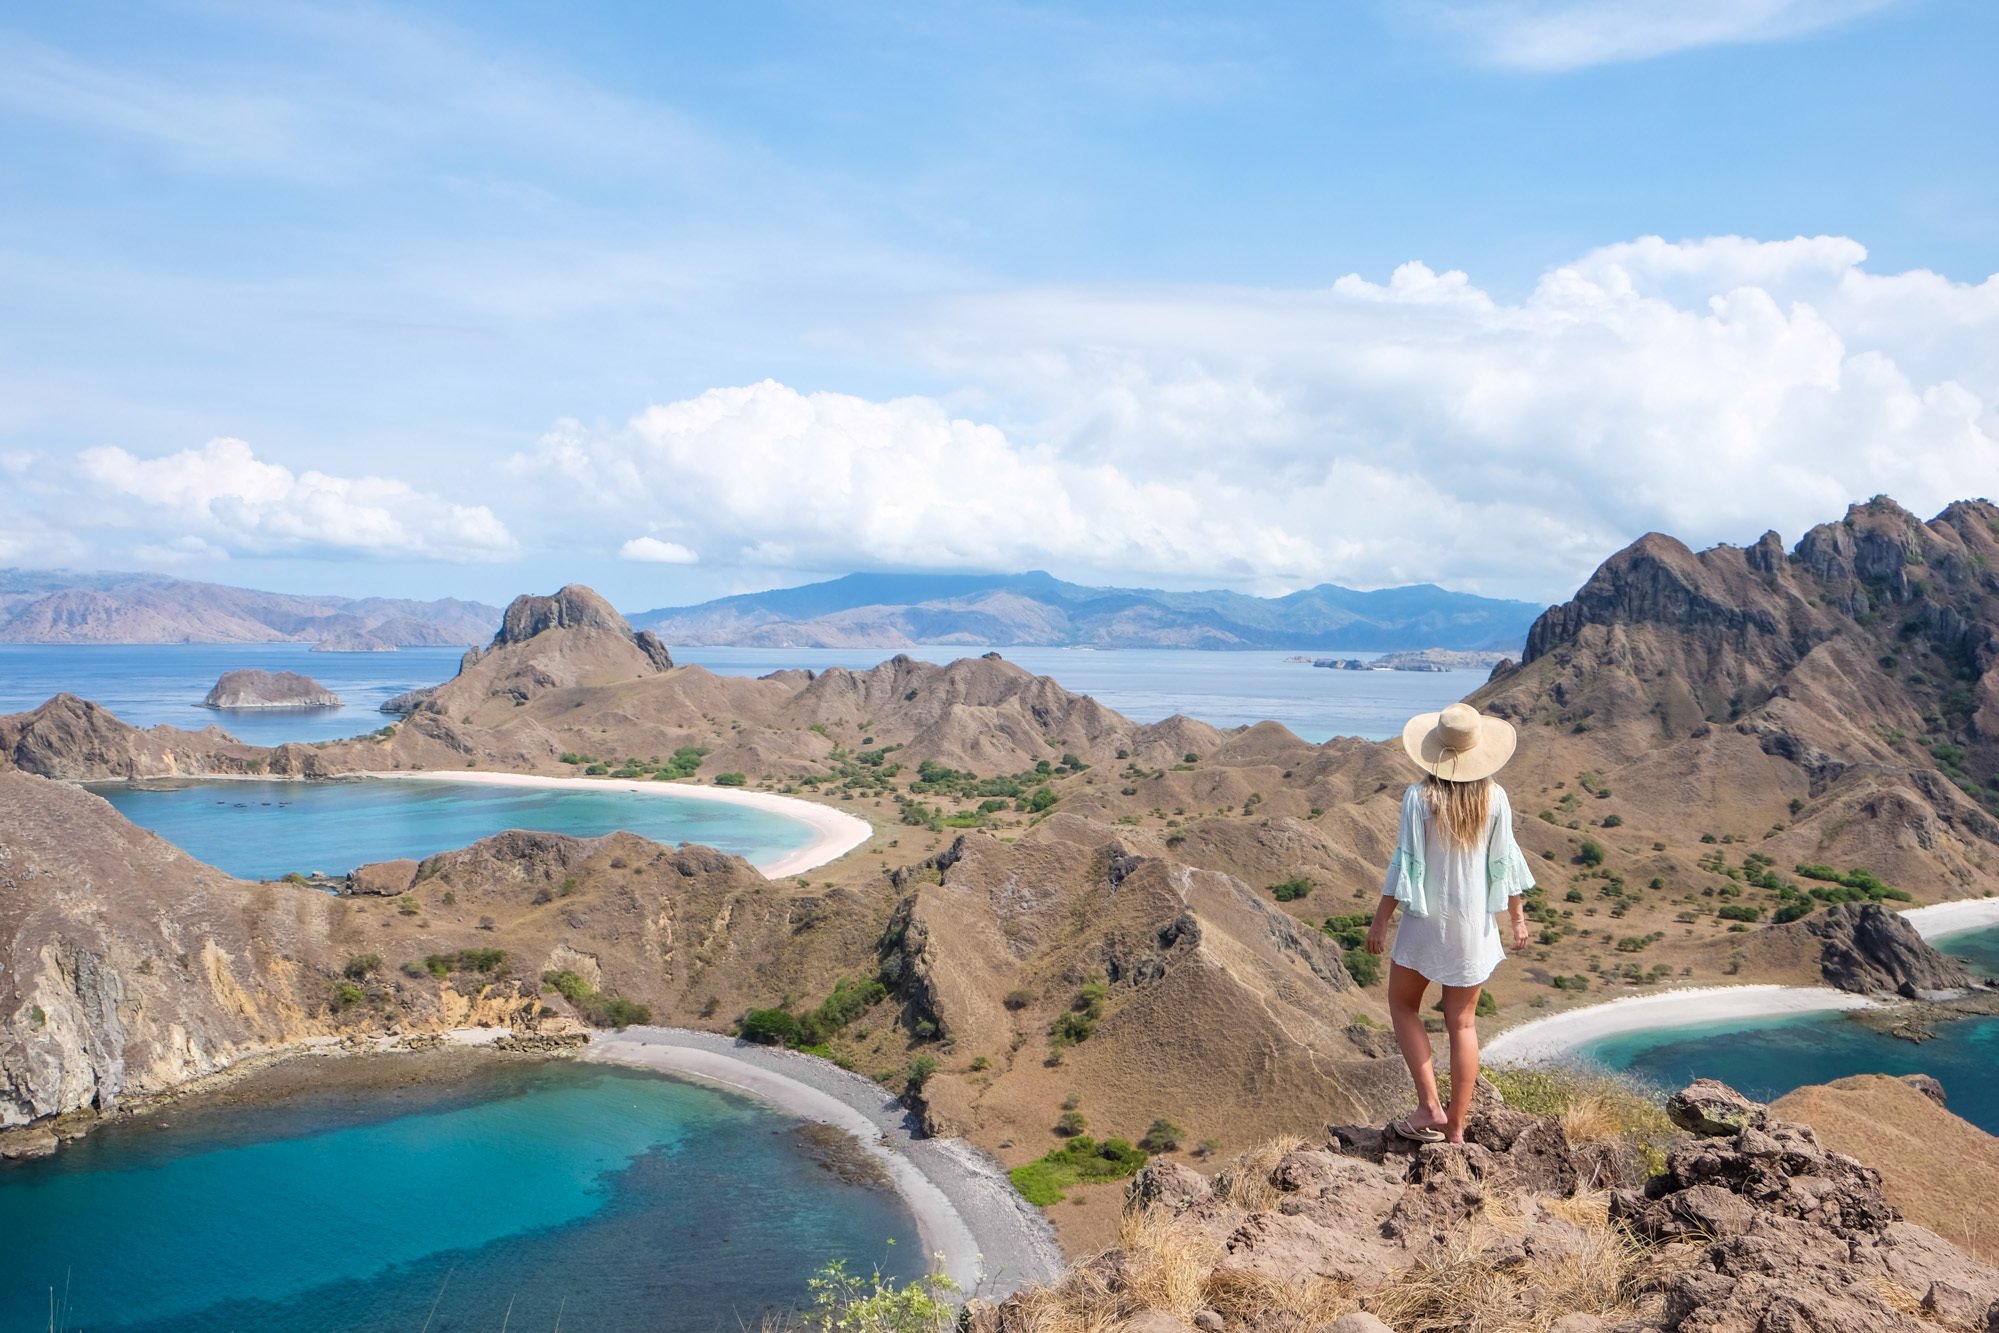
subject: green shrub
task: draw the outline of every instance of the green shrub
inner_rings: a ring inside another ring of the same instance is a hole
[[[1358,986],[1370,987],[1378,983],[1382,975],[1382,965],[1380,957],[1367,951],[1363,946],[1345,949],[1342,954],[1342,961],[1349,975]]]
[[[1059,799],[1051,788],[1045,785],[1035,789],[1028,801],[1028,809],[1030,813],[1041,813],[1051,808]]]
[[[734,787],[741,787],[746,785],[747,777],[744,773],[731,771],[717,774],[714,779],[714,784],[719,786]]]
[[[749,1009],[742,1022],[740,1036],[744,1040],[760,1044],[794,1046],[802,1040],[803,1030],[798,1018],[783,1008]]]
[[[341,980],[333,986],[331,1001],[332,1006],[336,1011],[362,1002],[365,998],[365,993],[360,986],[351,981]]]
[[[1057,1123],[1055,1132],[1063,1136],[1072,1137],[1082,1134],[1088,1127],[1087,1119],[1084,1113],[1077,1109],[1070,1109],[1063,1112]]]
[[[1313,887],[1311,879],[1301,876],[1296,876],[1270,886],[1270,890],[1277,901],[1284,902],[1296,901],[1307,896]]]
[[[916,1057],[911,1061],[906,1076],[905,1089],[908,1094],[919,1094],[939,1069],[939,1063],[935,1057],[926,1053]]]
[[[343,977],[356,981],[362,980],[380,968],[381,960],[378,954],[371,953],[352,957],[346,963],[343,969]]]
[[[1622,826],[1623,822],[1621,816],[1613,813],[1605,816],[1601,822],[1601,827],[1608,829]]]
[[[1081,1183],[1121,1179],[1136,1173],[1147,1161],[1147,1153],[1124,1140],[1113,1138],[1099,1143],[1087,1135],[1078,1135],[1063,1146],[1038,1160],[1012,1169],[1009,1176],[1017,1191],[1031,1203],[1045,1207],[1061,1201],[1067,1189]]]
[[[1160,1117],[1153,1121],[1137,1145],[1151,1154],[1177,1150],[1186,1134],[1185,1129],[1166,1118]]]
[[[489,974],[498,971],[504,966],[507,954],[501,949],[463,949],[453,953],[428,954],[423,961],[424,968],[433,976],[443,979],[455,972],[472,971]]]
[[[1016,1011],[1023,1009],[1032,1003],[1034,998],[1030,991],[1023,989],[1016,989],[1007,993],[1003,1001],[1004,1006],[1009,1010]]]
[[[1490,1016],[1497,1014],[1497,1004],[1489,990],[1481,990],[1475,1005],[1475,1016]]]
[[[1600,844],[1590,839],[1586,839],[1581,842],[1575,859],[1577,863],[1587,868],[1594,868],[1603,864],[1605,857],[1605,850]]]
[[[1717,909],[1717,915],[1720,919],[1744,922],[1755,922],[1761,918],[1763,910],[1761,906],[1741,903],[1726,903]]]

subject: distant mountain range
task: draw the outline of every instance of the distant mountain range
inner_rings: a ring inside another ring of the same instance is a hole
[[[1434,648],[1518,651],[1541,606],[1453,592],[1427,584],[1365,592],[1327,584],[1270,599],[1226,591],[1178,592],[1081,586],[1039,571],[1010,575],[857,574],[819,583],[637,613],[629,619],[672,645],[859,647],[1022,645],[1223,649],[1274,648],[1376,650]]]
[[[395,647],[471,644],[488,640],[501,620],[500,608],[456,599],[426,601],[269,593],[149,574],[0,569],[0,643],[248,643],[285,641]]]

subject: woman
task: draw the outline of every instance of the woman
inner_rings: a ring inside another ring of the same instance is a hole
[[[1428,776],[1408,788],[1402,802],[1399,840],[1366,941],[1368,952],[1382,954],[1397,905],[1404,911],[1390,957],[1389,1002],[1394,1032],[1413,1079],[1419,1104],[1417,1111],[1391,1127],[1398,1135],[1418,1142],[1463,1142],[1478,1071],[1478,1046],[1474,1018],[1481,987],[1504,957],[1495,916],[1502,911],[1509,916],[1513,948],[1524,949],[1528,936],[1521,896],[1532,886],[1532,875],[1514,837],[1510,804],[1503,789],[1490,779],[1513,754],[1517,738],[1513,726],[1462,703],[1412,719],[1403,730],[1404,749]],[[1442,987],[1442,1009],[1449,1042],[1452,1094],[1448,1109],[1441,1104],[1422,1008],[1429,986]]]

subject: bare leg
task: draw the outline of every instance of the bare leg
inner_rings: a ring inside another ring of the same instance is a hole
[[[1440,1127],[1446,1123],[1435,1075],[1431,1039],[1423,1024],[1422,1005],[1429,982],[1421,973],[1391,962],[1389,984],[1389,1004],[1394,1033],[1414,1083],[1419,1105],[1418,1110],[1408,1121],[1412,1128]]]
[[[1449,1044],[1452,1094],[1444,1129],[1448,1142],[1463,1143],[1467,1117],[1471,1109],[1479,1067],[1479,1047],[1474,1015],[1481,986],[1455,987],[1445,986],[1442,1003]]]

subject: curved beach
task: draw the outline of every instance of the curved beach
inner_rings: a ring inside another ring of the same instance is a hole
[[[1902,914],[1926,941],[1999,925],[1999,898],[1982,898],[1947,902],[1904,910]]]
[[[1002,1165],[962,1139],[920,1138],[908,1111],[879,1084],[820,1059],[781,1049],[745,1044],[714,1033],[652,1027],[635,1027],[597,1035],[580,1057],[669,1073],[749,1095],[784,1113],[851,1132],[883,1164],[915,1218],[923,1245],[964,1293],[996,1300],[1029,1284],[1053,1281],[1065,1266],[1051,1224],[1013,1189]]]
[[[416,779],[530,788],[603,790],[737,805],[760,809],[804,824],[814,832],[814,839],[803,848],[755,866],[769,879],[789,877],[831,862],[864,844],[873,836],[873,826],[858,816],[810,801],[763,792],[682,783],[546,776],[467,769],[364,773],[356,776],[385,779]]]
[[[1751,985],[1686,988],[1628,997],[1535,1019],[1506,1030],[1483,1044],[1483,1058],[1493,1062],[1531,1063],[1557,1061],[1598,1040],[1635,1031],[1695,1025],[1735,1019],[1876,1007],[1877,1001],[1827,988],[1755,984]]]

